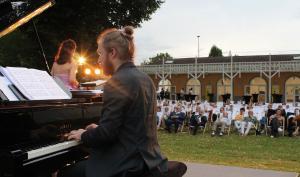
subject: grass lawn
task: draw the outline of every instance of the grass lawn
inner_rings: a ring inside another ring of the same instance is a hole
[[[246,137],[237,136],[233,133],[229,136],[226,135],[222,137],[212,137],[207,133],[203,136],[201,132],[194,136],[190,135],[187,133],[169,134],[162,130],[160,130],[158,134],[159,138],[159,143],[164,154],[171,160],[176,160],[188,162],[197,162],[211,164],[218,164],[222,165],[235,166],[264,169],[296,172],[300,173],[300,138],[283,137],[272,139],[266,135],[260,136],[250,135]]]

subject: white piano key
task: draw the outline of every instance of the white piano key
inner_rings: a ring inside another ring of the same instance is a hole
[[[74,147],[82,143],[77,141],[72,140],[71,141],[67,141],[53,145],[48,146],[33,150],[27,152],[28,156],[28,160],[36,158],[49,154],[64,150],[69,148]]]

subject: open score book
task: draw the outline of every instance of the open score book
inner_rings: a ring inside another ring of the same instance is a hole
[[[69,94],[45,71],[20,67],[0,67],[0,91],[3,93],[1,94],[6,96],[7,100],[11,101],[24,100],[43,100],[64,99],[71,99],[71,95]]]

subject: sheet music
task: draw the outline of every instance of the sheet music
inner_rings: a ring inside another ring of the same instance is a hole
[[[7,69],[8,68],[0,67],[1,73],[13,84],[18,88],[27,99],[30,99],[30,95],[26,92],[20,84]]]
[[[37,82],[38,83],[40,84],[40,90],[44,90],[46,92],[43,94],[44,98],[45,99],[70,99],[69,95],[67,95],[64,91],[54,80],[46,71],[42,71],[34,69],[30,69],[32,73],[35,76],[33,76]],[[36,97],[40,97],[42,95],[35,95],[35,94],[32,96]]]
[[[14,94],[9,88],[8,85],[11,84],[5,77],[0,76],[0,89],[5,95],[8,99],[10,101],[17,101],[18,99]]]
[[[62,88],[61,89],[54,80],[47,72],[35,69],[30,69],[18,67],[8,67],[4,69],[6,73],[6,77],[7,75],[11,81],[28,99],[33,100],[39,100],[60,99],[70,99],[70,96],[64,92]]]

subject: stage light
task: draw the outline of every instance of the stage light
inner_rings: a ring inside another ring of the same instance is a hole
[[[88,75],[92,74],[91,73],[91,69],[87,68],[85,70],[85,74]]]
[[[99,69],[95,69],[95,71],[94,71],[96,75],[100,75],[101,74],[101,70]]]
[[[85,58],[81,56],[82,57],[79,57],[78,61],[79,65],[83,65],[85,63],[86,59],[87,58]]]

